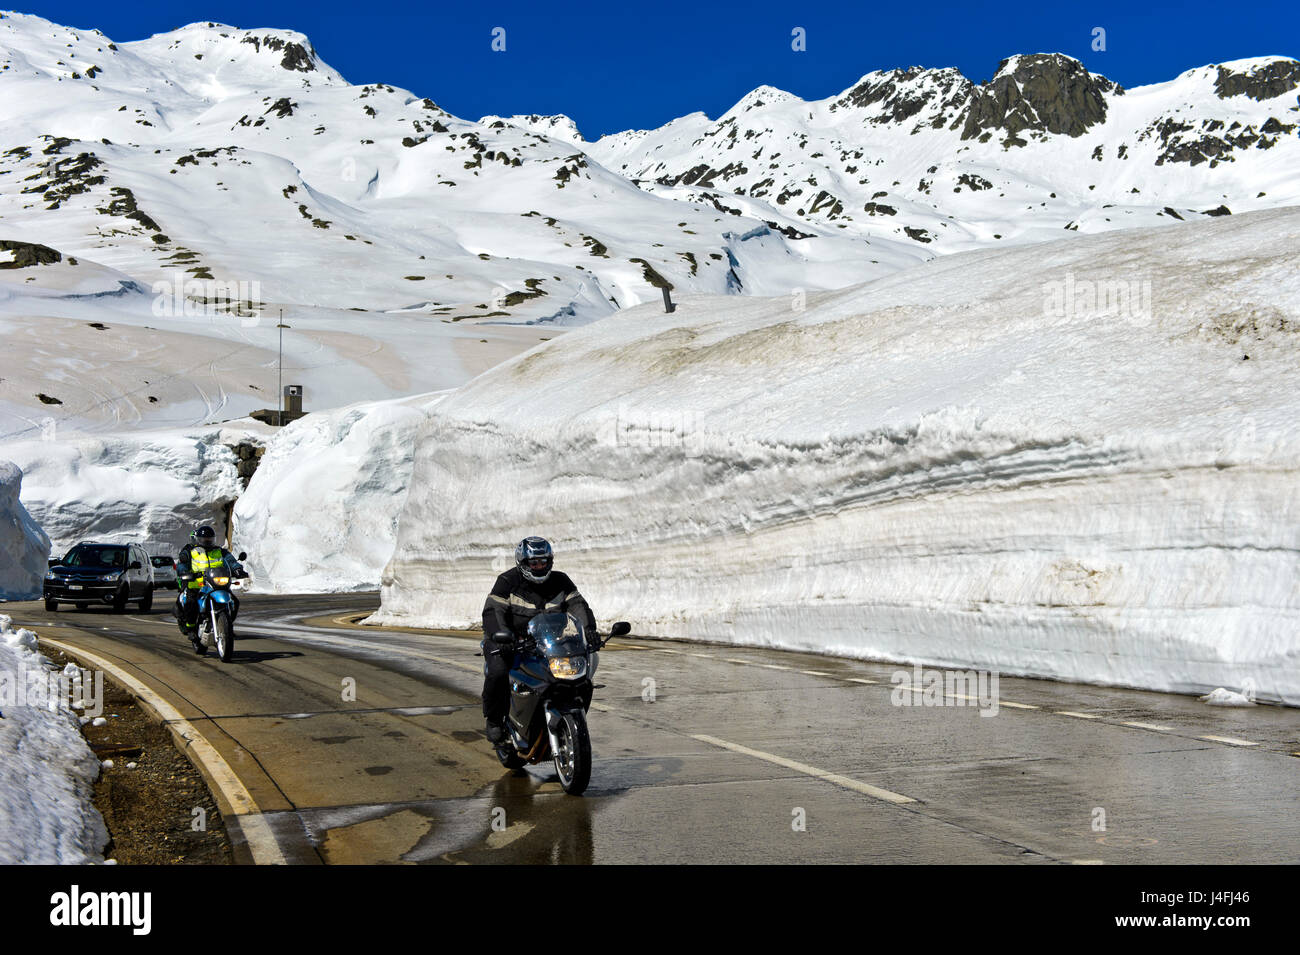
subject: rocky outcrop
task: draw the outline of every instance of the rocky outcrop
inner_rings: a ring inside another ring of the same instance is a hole
[[[0,240],[0,252],[10,252],[13,260],[5,262],[0,262],[0,269],[17,269],[37,265],[53,264],[62,260],[62,255],[57,251],[46,246],[40,244],[9,240]]]
[[[272,35],[260,37],[250,35],[244,37],[240,42],[253,45],[255,50],[260,52],[263,47],[274,52],[284,51],[280,66],[285,70],[299,72],[311,72],[316,70],[317,56],[315,50],[296,42],[288,41]]]
[[[249,482],[256,470],[266,449],[262,446],[249,442],[244,442],[228,446],[234,453],[236,457],[236,472],[244,488],[247,488]]]
[[[877,125],[904,123],[932,106],[912,133],[924,127],[943,128],[954,117],[959,118],[974,88],[971,82],[953,68],[936,70],[913,67],[906,70],[870,74],[833,104],[830,109],[878,107],[867,121]]]
[[[1231,70],[1219,65],[1215,89],[1216,95],[1222,98],[1244,95],[1259,101],[1275,98],[1300,87],[1300,61],[1276,59],[1245,73]]]
[[[961,138],[986,140],[994,132],[1005,132],[1004,144],[1008,146],[1026,145],[1019,133],[1029,131],[1078,137],[1105,119],[1107,111],[1106,95],[1123,93],[1122,87],[1105,77],[1092,74],[1076,60],[1060,54],[1036,54],[1003,60],[995,77],[972,93]]]

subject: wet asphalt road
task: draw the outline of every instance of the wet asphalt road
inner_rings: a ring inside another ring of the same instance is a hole
[[[238,859],[252,861],[243,832],[269,832],[284,860],[297,863],[700,863],[1295,863],[1300,857],[1300,711],[1270,706],[1228,710],[1165,694],[1001,678],[997,715],[981,716],[979,700],[947,697],[942,705],[895,705],[899,699],[925,700],[890,683],[903,667],[773,651],[625,638],[602,651],[590,727],[595,758],[591,786],[582,798],[564,795],[548,762],[513,774],[502,769],[484,739],[478,700],[481,662],[471,635],[357,628],[349,620],[378,605],[376,594],[245,597],[233,662],[197,657],[178,633],[162,595],[151,615],[43,610],[39,603],[6,605],[4,611],[39,634],[106,657],[166,698],[226,758],[262,813],[230,824]]]

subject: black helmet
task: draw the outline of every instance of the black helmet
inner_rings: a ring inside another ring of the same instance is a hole
[[[191,544],[206,549],[213,547],[216,542],[216,537],[214,529],[208,525],[204,525],[197,528],[191,535]]]
[[[525,578],[534,583],[542,583],[550,576],[553,564],[553,552],[551,546],[545,539],[538,537],[528,537],[519,543],[515,550],[516,563]]]

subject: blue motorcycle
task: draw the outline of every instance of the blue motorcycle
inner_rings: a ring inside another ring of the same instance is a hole
[[[232,658],[235,639],[233,625],[238,613],[239,603],[232,593],[232,580],[247,579],[248,575],[238,563],[228,564],[224,568],[210,569],[202,575],[202,586],[195,591],[190,591],[191,599],[198,599],[198,622],[199,632],[197,650],[203,656],[214,644],[221,662],[229,662]],[[178,576],[179,586],[198,579],[198,575],[183,574]],[[236,561],[243,561],[248,556],[242,551]]]

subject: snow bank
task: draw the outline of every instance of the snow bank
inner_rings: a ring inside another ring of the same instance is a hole
[[[0,460],[0,600],[25,600],[39,597],[50,550],[50,541],[19,500],[23,477],[22,471],[11,462]]]
[[[403,400],[359,404],[331,411],[314,413],[290,425],[272,439],[255,475],[234,509],[235,539],[250,555],[246,565],[259,591],[287,593],[374,589],[395,545],[398,516],[411,478],[417,429],[442,396],[425,395]]]
[[[223,535],[229,506],[243,491],[236,472],[236,456],[228,445],[246,439],[243,433],[214,428],[191,432],[163,431],[62,438],[56,441],[29,440],[0,443],[0,454],[20,464],[24,475],[23,504],[49,536],[54,555],[62,555],[80,539],[143,543],[150,553],[175,553],[198,523],[210,523]]]
[[[377,621],[472,626],[503,554],[526,533],[545,534],[602,619],[628,618],[637,632],[1185,692],[1254,679],[1260,696],[1300,704],[1300,396],[1295,387],[1300,324],[1300,210],[1278,210],[1171,228],[1092,236],[1038,246],[953,255],[858,288],[809,296],[807,311],[794,311],[791,300],[685,299],[672,316],[647,308],[628,311],[521,355],[463,387],[437,407],[424,428]]]
[[[36,635],[27,630],[12,630],[10,617],[0,615],[0,768],[0,864],[81,864],[101,861],[109,838],[102,819],[92,802],[93,785],[100,772],[100,763],[80,734],[78,719],[68,706],[30,705],[35,698],[16,689],[38,685],[32,674],[49,677],[51,664],[35,650]]]

